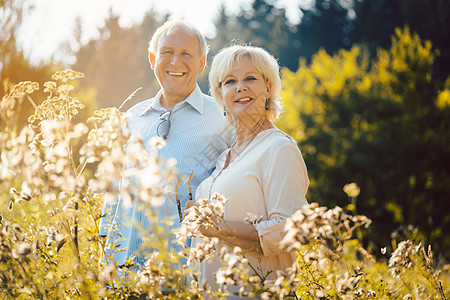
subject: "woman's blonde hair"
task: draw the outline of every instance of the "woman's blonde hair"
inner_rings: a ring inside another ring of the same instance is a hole
[[[276,59],[264,49],[257,47],[242,45],[235,45],[223,49],[215,56],[212,62],[209,76],[210,92],[220,108],[224,109],[221,96],[219,91],[222,81],[236,65],[240,64],[245,59],[249,59],[253,65],[262,75],[265,81],[271,85],[271,94],[268,100],[269,102],[268,117],[271,122],[275,121],[283,111],[282,105],[280,101],[281,86],[280,69]]]

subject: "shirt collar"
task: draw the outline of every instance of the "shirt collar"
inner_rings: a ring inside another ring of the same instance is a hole
[[[201,114],[203,114],[204,110],[204,103],[203,94],[200,89],[198,85],[197,83],[196,86],[194,90],[191,93],[184,101],[190,105]]]
[[[191,106],[201,114],[203,114],[204,108],[204,104],[203,95],[197,83],[195,88],[188,96],[185,100],[177,104],[174,109],[186,103]],[[167,110],[161,106],[160,101],[162,93],[162,90],[159,90],[155,97],[153,99],[140,115],[141,116],[148,114],[151,110],[158,111],[162,111]]]

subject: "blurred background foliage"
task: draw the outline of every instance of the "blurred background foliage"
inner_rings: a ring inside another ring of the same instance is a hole
[[[368,246],[381,248],[402,237],[391,235],[399,226],[412,224],[420,229],[426,243],[432,244],[435,253],[448,261],[450,257],[450,215],[445,207],[450,195],[450,36],[450,0],[315,0],[307,7],[301,7],[303,15],[300,24],[290,24],[284,10],[276,7],[276,1],[254,0],[250,9],[242,9],[238,14],[228,15],[224,6],[220,9],[215,20],[216,36],[209,40],[211,50],[208,61],[223,47],[237,41],[263,47],[277,57],[283,69],[283,100],[287,111],[276,124],[297,139],[308,167],[311,181],[308,199],[321,205],[348,207],[350,201],[341,188],[348,182],[357,182],[361,190],[355,210],[373,220],[370,233],[364,238]],[[86,78],[79,83],[77,95],[88,108],[79,117],[81,121],[97,107],[118,107],[138,86],[143,88],[124,109],[155,94],[159,87],[147,60],[148,41],[155,29],[171,16],[149,11],[141,23],[125,28],[119,25],[119,18],[111,12],[103,27],[99,29],[101,37],[86,44],[80,42],[82,27],[79,20],[73,35],[79,46],[68,50],[68,55],[76,55],[76,61],[71,67],[52,61],[33,66],[16,46],[16,36],[25,12],[31,9],[23,0],[0,0],[0,60],[1,78],[0,95],[4,94],[10,84],[25,80],[35,81],[41,84],[57,70],[68,67],[86,74]],[[23,101],[18,126],[24,126],[33,109],[29,101]],[[208,91],[207,70],[198,80],[204,92]],[[37,94],[34,99],[39,105],[43,100],[43,94]]]

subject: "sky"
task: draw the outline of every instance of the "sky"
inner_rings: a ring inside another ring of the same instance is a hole
[[[152,9],[160,13],[170,13],[172,19],[183,19],[195,24],[206,37],[213,37],[215,33],[213,23],[217,16],[220,6],[224,4],[228,13],[237,13],[242,8],[250,8],[253,0],[116,0],[30,0],[26,3],[35,6],[29,14],[24,17],[24,25],[18,37],[19,43],[22,47],[26,56],[34,63],[47,60],[51,57],[58,61],[69,64],[74,62],[72,57],[67,56],[61,49],[61,43],[69,42],[73,37],[76,17],[81,17],[83,30],[82,43],[98,37],[98,28],[104,24],[104,20],[109,14],[110,7],[120,18],[120,24],[125,27],[130,26],[141,21],[146,12]],[[291,23],[298,23],[300,19],[300,13],[299,4],[309,0],[272,0],[275,6],[285,8],[287,12],[287,17]]]

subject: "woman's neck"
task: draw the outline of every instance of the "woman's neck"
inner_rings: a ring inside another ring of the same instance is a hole
[[[236,130],[236,141],[232,148],[238,149],[244,148],[255,138],[257,134],[264,130],[274,127],[272,123],[266,118],[262,118],[256,122],[249,123],[244,121],[234,120],[234,126]]]

